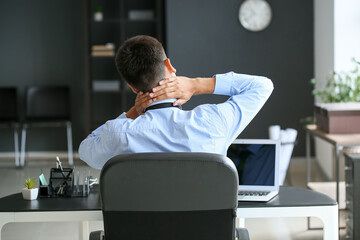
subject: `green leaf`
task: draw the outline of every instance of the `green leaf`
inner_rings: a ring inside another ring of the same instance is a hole
[[[35,188],[35,178],[28,178],[26,179],[25,180],[25,185],[28,189],[32,189]]]

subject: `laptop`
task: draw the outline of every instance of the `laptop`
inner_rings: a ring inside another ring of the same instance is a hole
[[[227,155],[234,163],[238,171],[239,177],[238,200],[241,201],[256,201],[265,202],[270,200],[278,194],[279,188],[279,165],[280,141],[267,139],[236,139],[229,147]]]

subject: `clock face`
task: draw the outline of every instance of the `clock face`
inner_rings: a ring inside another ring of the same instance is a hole
[[[239,20],[241,24],[244,28],[249,30],[252,31],[260,31],[264,29],[270,24],[272,15],[271,9],[269,4],[264,0],[245,0],[241,5],[239,11]]]

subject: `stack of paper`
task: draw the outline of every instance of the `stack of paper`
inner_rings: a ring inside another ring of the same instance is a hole
[[[110,43],[108,43],[104,45],[93,45],[92,48],[92,56],[97,57],[110,57],[115,55],[114,48],[115,50],[114,44]]]
[[[270,126],[269,129],[269,135],[270,139],[277,140],[280,138],[281,144],[280,158],[279,171],[279,185],[283,185],[292,154],[297,135],[297,130],[289,128],[282,130],[281,131],[280,126],[276,125],[274,126]]]

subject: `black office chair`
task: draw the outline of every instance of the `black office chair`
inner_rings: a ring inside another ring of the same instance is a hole
[[[109,239],[145,239],[200,240],[234,240],[236,233],[241,235],[241,239],[250,239],[246,229],[235,229],[235,223],[237,206],[238,176],[236,169],[231,160],[224,156],[216,154],[200,153],[137,153],[139,154],[118,155],[107,162],[101,172],[100,181],[101,196],[104,224],[104,232],[99,231],[91,233],[90,240]]]
[[[15,158],[15,165],[19,167],[19,136],[18,132],[19,128],[17,101],[17,89],[14,87],[4,87],[0,88],[0,127],[11,128],[13,128],[14,132],[14,140],[15,152],[14,150]]]
[[[70,165],[73,165],[73,157],[72,134],[71,119],[70,96],[70,91],[68,87],[62,86],[57,87],[41,86],[32,86],[27,88],[26,93],[26,109],[25,120],[22,126],[21,158],[21,165],[23,166],[25,162],[26,131],[27,128],[38,127],[67,127],[67,132],[68,161]]]

